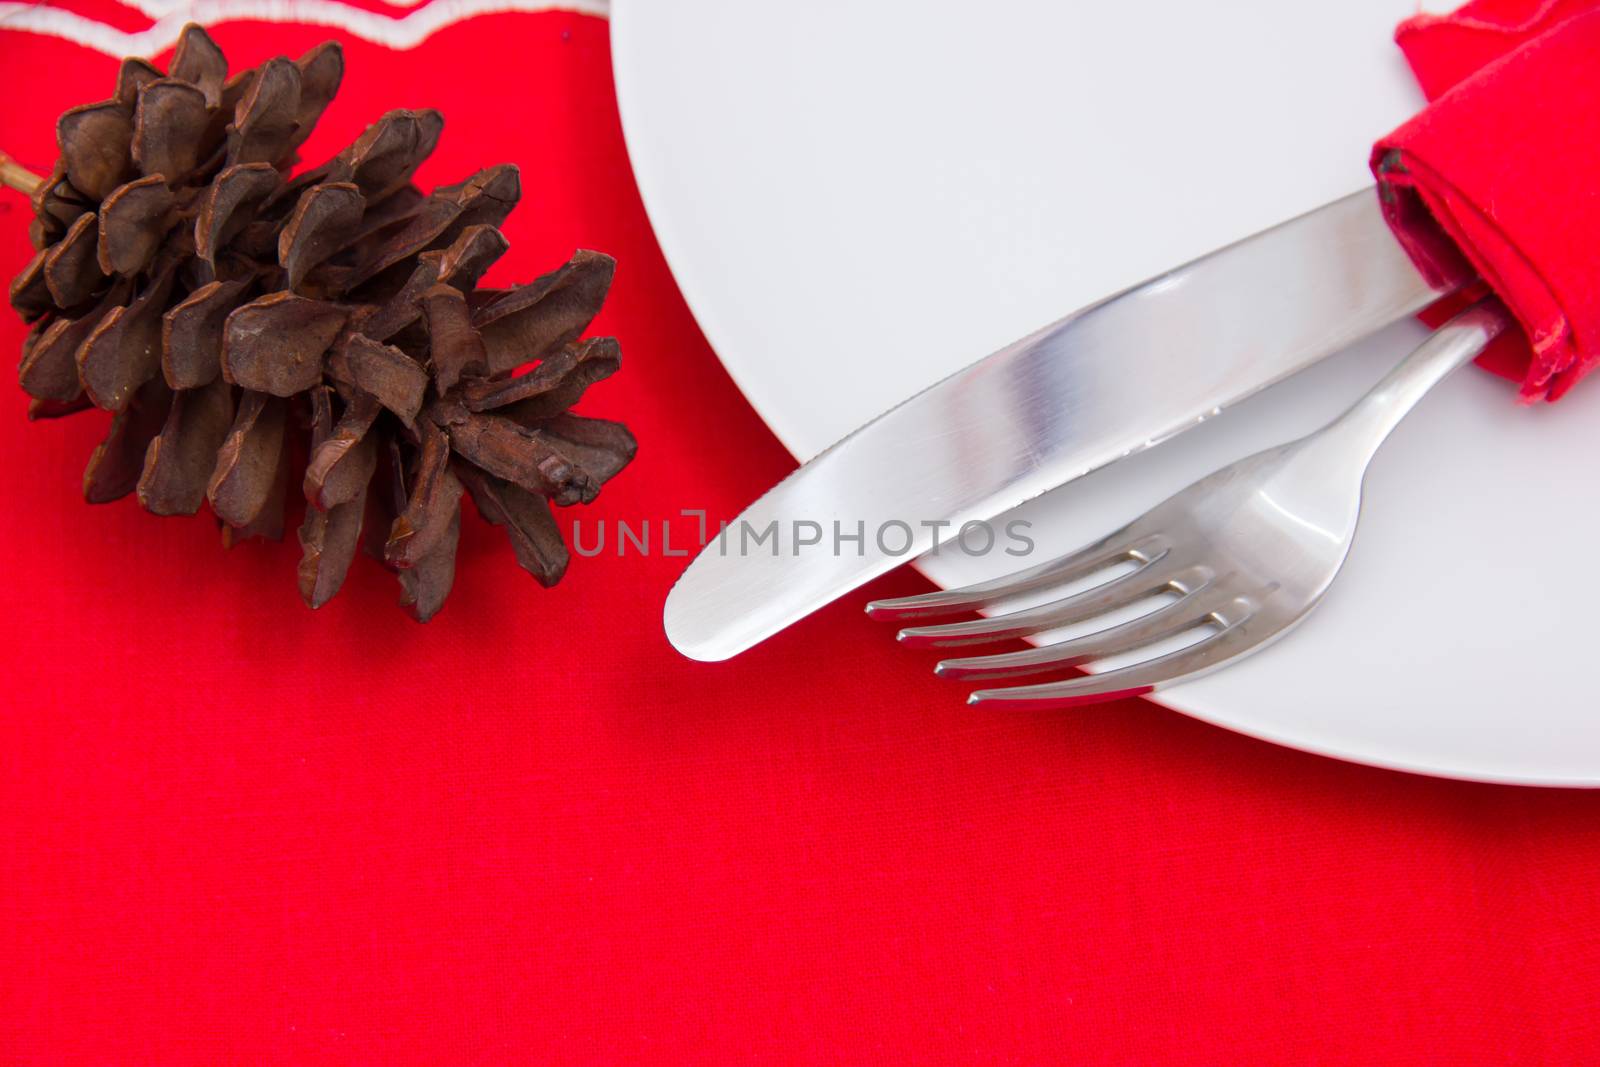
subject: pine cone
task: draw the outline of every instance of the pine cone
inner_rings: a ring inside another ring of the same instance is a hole
[[[587,502],[631,460],[637,446],[624,425],[568,413],[589,386],[618,370],[619,348],[611,338],[577,340],[600,309],[615,267],[609,256],[583,250],[553,273],[507,290],[479,290],[478,279],[509,247],[498,228],[521,196],[518,169],[497,165],[425,196],[410,181],[437,143],[444,121],[436,111],[390,111],[329,163],[290,178],[297,150],[333,97],[344,73],[341,49],[329,41],[295,61],[280,57],[229,78],[223,53],[199,26],[185,28],[166,76],[140,58],[124,60],[113,99],[69,110],[58,123],[61,160],[35,194],[31,236],[39,252],[12,285],[11,302],[34,326],[25,343],[19,380],[31,397],[30,418],[51,418],[95,407],[114,413],[109,432],[88,463],[83,492],[92,504],[133,493],[155,515],[192,514],[208,499],[229,545],[249,536],[281,537],[297,433],[306,438],[300,593],[313,609],[336,594],[368,528],[369,548],[400,575],[403,605],[424,622],[439,609],[452,584],[463,491],[484,518],[507,529],[519,563],[546,586],[560,579],[570,559],[549,507]]]

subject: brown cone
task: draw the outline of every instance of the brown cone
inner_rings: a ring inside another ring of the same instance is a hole
[[[61,159],[34,195],[34,258],[11,285],[11,304],[33,325],[18,373],[35,417],[56,417],[97,407],[114,413],[109,432],[84,474],[86,498],[98,504],[132,493],[155,514],[192,514],[208,499],[229,544],[254,536],[282,536],[286,487],[299,480],[308,501],[298,579],[305,602],[316,608],[339,590],[371,518],[390,523],[380,554],[402,581],[401,603],[423,622],[437,611],[452,585],[463,495],[471,495],[484,518],[506,528],[520,564],[546,586],[559,580],[569,560],[549,507],[586,502],[633,457],[636,445],[625,426],[568,412],[588,387],[619,369],[618,345],[610,338],[579,339],[600,309],[615,267],[610,257],[586,250],[534,282],[495,292],[478,290],[478,280],[508,246],[498,229],[521,195],[516,167],[495,166],[425,196],[410,179],[438,142],[444,122],[436,111],[390,111],[332,160],[295,176],[296,152],[340,86],[344,57],[335,42],[228,77],[226,59],[202,28],[189,25],[165,75],[141,59],[125,60],[112,99],[69,110],[57,124]],[[287,469],[297,450],[310,454],[302,479]]]

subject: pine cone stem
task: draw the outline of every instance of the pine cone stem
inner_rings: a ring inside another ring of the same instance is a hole
[[[3,151],[0,151],[0,183],[25,194],[31,196],[44,179],[23,167]]]

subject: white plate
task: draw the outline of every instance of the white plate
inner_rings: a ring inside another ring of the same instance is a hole
[[[811,456],[856,425],[957,368],[1077,306],[1366,184],[1368,145],[1421,103],[1390,35],[1415,0],[1058,2],[1046,0],[614,0],[612,46],[625,134],[650,217],[682,290],[714,347],[752,404],[797,458]],[[1600,382],[1549,408],[1518,409],[1509,385],[1472,368],[1447,381],[1396,433],[1371,472],[1364,524],[1347,567],[1322,608],[1288,638],[1237,666],[1161,695],[1162,703],[1217,724],[1307,750],[1384,766],[1466,778],[1541,784],[1600,785],[1600,704],[1592,677],[1600,506],[1592,465],[1600,439]],[[1056,492],[1024,509],[1042,548],[1075,548],[1220,464],[1313,427],[1349,402],[1423,334],[1409,322],[1165,445]],[[974,562],[958,556],[924,564],[945,585],[1005,568],[1003,558]]]

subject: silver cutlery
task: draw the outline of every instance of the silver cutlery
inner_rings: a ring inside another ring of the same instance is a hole
[[[736,538],[716,538],[700,552],[670,593],[663,612],[666,634],[679,651],[698,660],[720,660],[737,654],[856,587],[934,546],[937,520],[956,530],[971,521],[987,521],[1049,490],[1162,441],[1432,302],[1440,295],[1418,274],[1382,219],[1376,193],[1370,187],[1166,273],[1050,325],[947,378],[865,425],[809,462],[745,510],[729,529],[776,530],[777,540],[745,552]],[[853,551],[802,550],[799,525],[836,523],[876,530],[895,523],[907,526],[910,541],[890,547],[868,535]]]
[[[870,603],[870,616],[899,623],[991,608],[1018,597],[1060,590],[1117,567],[1134,569],[1037,606],[957,622],[915,625],[899,631],[900,641],[915,647],[962,648],[1037,636],[1062,627],[1085,624],[1159,596],[1169,602],[1125,622],[1024,650],[947,659],[936,665],[938,675],[960,681],[996,681],[1089,665],[1115,657],[1132,660],[1099,673],[1038,684],[979,689],[968,698],[973,704],[1042,707],[1073,706],[1138,695],[1218,669],[1269,644],[1304,618],[1324,597],[1347,558],[1356,531],[1366,469],[1381,445],[1414,405],[1453,370],[1472,359],[1509,323],[1507,313],[1492,299],[1476,304],[1441,327],[1341,416],[1310,436],[1254,454],[1190,485],[1123,528],[1085,548],[1009,576],[957,589]],[[1179,648],[1162,651],[1163,643],[1190,640]]]

